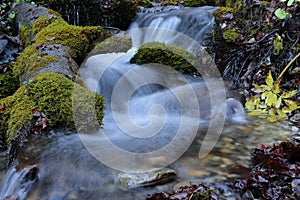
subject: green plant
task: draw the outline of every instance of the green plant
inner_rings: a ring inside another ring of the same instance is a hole
[[[275,12],[276,13],[274,13],[276,17],[280,19],[284,19],[288,16],[292,17],[291,16],[291,14],[283,9],[282,8],[278,8]],[[288,0],[287,4],[288,7],[292,6],[294,3],[295,2],[300,2],[300,0]],[[286,2],[287,0],[280,0],[280,2]]]
[[[281,91],[280,84],[284,73],[290,66],[300,55],[300,52],[285,68],[281,73],[275,82],[274,81],[270,70],[266,79],[266,85],[258,85],[254,84],[254,92],[258,95],[250,97],[247,101],[245,105],[246,109],[248,110],[250,115],[269,114],[268,118],[270,122],[275,122],[287,118],[287,114],[300,108],[295,101],[291,99],[297,92],[297,90],[285,91]]]

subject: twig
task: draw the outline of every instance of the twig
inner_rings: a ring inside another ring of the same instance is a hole
[[[277,79],[275,83],[278,84],[281,82],[282,78],[283,75],[286,71],[296,59],[300,56],[300,51],[288,64],[281,73]]]

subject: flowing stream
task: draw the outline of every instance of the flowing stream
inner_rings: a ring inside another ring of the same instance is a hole
[[[185,8],[157,13],[141,13],[132,24],[128,33],[132,38],[134,47],[126,53],[96,55],[89,58],[81,67],[80,72],[89,89],[105,96],[106,108],[103,128],[98,133],[88,134],[76,134],[61,130],[52,132],[48,135],[35,136],[27,143],[16,161],[3,177],[0,189],[0,199],[45,199],[52,200],[75,199],[127,199],[145,199],[147,194],[171,190],[179,186],[194,183],[224,181],[233,178],[237,178],[241,175],[231,170],[237,165],[248,166],[250,158],[249,151],[260,142],[271,144],[288,137],[290,133],[289,127],[286,123],[272,124],[263,119],[254,119],[244,116],[244,112],[235,101],[224,101],[230,97],[238,97],[236,91],[230,91],[219,77],[205,77],[201,78],[183,75],[165,66],[153,64],[139,66],[128,62],[140,44],[150,41],[159,41],[180,46],[191,51],[200,48],[199,44],[205,45],[209,43],[213,27],[213,17],[214,7],[204,7],[200,8]],[[177,173],[177,178],[162,185],[126,189],[116,182],[119,172],[143,173],[164,167],[174,169]],[[223,194],[229,198],[235,194]]]

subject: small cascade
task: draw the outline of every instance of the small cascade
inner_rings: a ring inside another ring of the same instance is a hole
[[[166,30],[174,30],[177,34],[180,33],[190,37],[200,44],[205,46],[210,44],[211,41],[214,23],[214,19],[213,14],[217,7],[208,6],[196,8],[178,7],[177,5],[176,10],[174,10],[155,13],[141,13],[137,16],[135,21],[130,25],[129,33],[131,29],[141,29],[147,27],[153,28],[149,33],[149,29],[141,35],[140,33],[140,38],[137,37],[138,45],[146,42],[153,41],[158,41],[170,43],[174,44],[174,39],[175,33],[164,34],[163,32],[159,32],[163,29]]]
[[[1,200],[6,199],[15,199],[22,200],[26,199],[27,194],[30,190],[31,186],[39,179],[38,176],[40,170],[38,166],[36,165],[30,165],[32,166],[27,166],[21,169],[18,169],[18,166],[14,166],[10,168],[6,174],[6,175],[1,184],[0,197]]]

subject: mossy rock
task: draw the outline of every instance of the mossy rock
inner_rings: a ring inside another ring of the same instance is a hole
[[[70,46],[72,54],[76,61],[80,63],[85,57],[91,49],[90,49],[95,43],[103,40],[109,36],[109,34],[105,32],[102,28],[98,27],[84,27],[74,26],[66,24],[66,22],[62,23],[61,21],[56,21],[51,24],[37,33],[35,40],[36,44],[60,44],[66,46]]]
[[[35,124],[32,111],[37,110],[45,114],[49,128],[67,128],[71,130],[75,130],[82,132],[91,132],[96,130],[102,126],[102,121],[104,114],[104,101],[102,96],[98,95],[62,76],[51,72],[36,76],[30,83],[19,88],[14,95],[8,97],[0,100],[0,115],[1,133],[1,138],[5,137],[9,141],[15,137],[15,133],[27,126],[33,127]],[[91,105],[90,102],[94,102]]]
[[[46,27],[54,22],[58,21],[63,24],[67,24],[61,16],[60,14],[50,9],[48,9],[48,14],[43,15],[36,20],[32,25],[32,31],[33,35],[35,35],[44,28],[46,28]]]
[[[157,42],[149,42],[141,45],[138,50],[136,54],[131,58],[130,63],[135,63],[141,65],[141,64],[156,63],[165,65],[169,66],[178,71],[184,74],[196,75],[200,75],[197,69],[199,69],[200,65],[198,60],[195,55],[177,46],[173,45],[168,45],[163,43]]]
[[[113,36],[111,37],[110,37],[96,45],[89,55],[90,56],[99,54],[114,53],[118,53],[127,52],[132,46],[132,41],[130,37],[128,36]]]
[[[67,25],[67,24],[60,15],[60,14],[48,8],[47,13],[39,17],[34,21],[31,21],[31,24],[22,24],[20,27],[20,40],[21,46],[25,48],[26,47],[30,45],[36,34],[44,28],[56,21],[59,21],[59,23]]]
[[[10,63],[4,68],[6,68],[5,72],[0,72],[0,99],[4,98],[13,94],[18,88],[20,84],[19,85],[18,77],[14,75],[12,69],[14,64]]]

